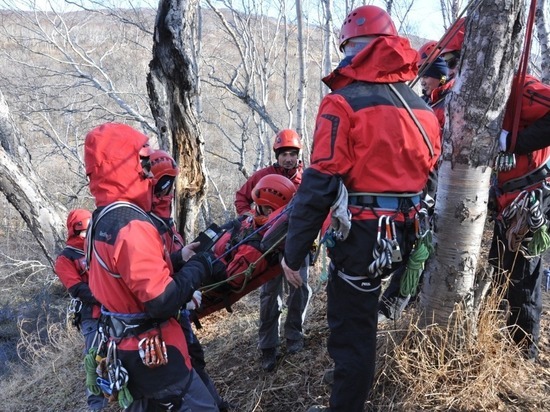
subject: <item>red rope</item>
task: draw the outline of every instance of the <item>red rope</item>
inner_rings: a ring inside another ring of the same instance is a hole
[[[520,116],[522,105],[522,97],[524,89],[524,83],[529,61],[531,46],[533,27],[535,18],[536,6],[537,0],[531,0],[531,4],[527,22],[525,39],[520,64],[514,86],[515,86],[516,94],[513,102],[515,111],[512,125],[511,136],[511,142],[509,152],[513,153],[516,145]]]

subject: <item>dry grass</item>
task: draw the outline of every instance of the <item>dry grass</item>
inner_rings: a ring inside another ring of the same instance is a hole
[[[374,392],[369,402],[378,411],[543,411],[550,401],[548,352],[548,304],[543,315],[542,365],[524,361],[509,340],[497,305],[489,301],[479,321],[476,339],[467,333],[470,327],[457,312],[456,322],[445,330],[432,325],[422,329],[415,319],[415,311],[410,309],[400,323],[379,332],[378,372]],[[283,346],[276,370],[272,373],[261,372],[257,347],[258,292],[254,292],[235,304],[231,313],[222,310],[202,320],[203,328],[196,332],[205,349],[208,370],[222,395],[236,406],[239,412],[300,412],[315,404],[328,404],[330,388],[322,383],[322,375],[332,364],[326,350],[327,329],[325,315],[325,294],[321,286],[313,297],[306,322],[306,348],[299,354],[287,355]],[[45,331],[25,334],[20,345],[32,354],[29,363],[15,371],[14,375],[0,384],[0,410],[9,411],[86,411],[83,393],[84,379],[82,370],[81,337],[77,331],[63,324],[49,324],[46,338],[38,339]],[[319,286],[319,271],[318,267],[312,274],[312,287]],[[114,404],[111,411],[120,411]]]
[[[476,328],[459,307],[455,312],[454,321],[446,328],[433,325],[421,328],[414,310],[399,322],[402,329],[387,330],[380,333],[379,372],[373,402],[382,410],[416,411],[421,410],[462,411],[545,411],[550,400],[549,384],[550,372],[540,365],[524,359],[516,345],[510,340],[503,312],[499,310],[500,298],[495,290],[488,298],[482,310]]]

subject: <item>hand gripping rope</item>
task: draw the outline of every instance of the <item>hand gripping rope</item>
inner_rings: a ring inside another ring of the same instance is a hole
[[[377,242],[374,248],[373,253],[374,261],[370,264],[368,269],[370,273],[377,277],[382,276],[384,268],[392,268],[392,262],[398,262],[402,261],[402,255],[396,238],[395,225],[390,216],[383,215],[379,217],[377,233]]]

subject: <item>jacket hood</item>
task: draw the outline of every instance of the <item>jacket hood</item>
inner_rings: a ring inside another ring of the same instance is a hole
[[[356,55],[351,58],[345,58],[335,70],[322,80],[331,90],[337,90],[355,81],[362,81],[376,83],[392,83],[408,81],[414,79],[418,71],[417,64],[419,57],[418,52],[412,48],[408,39],[398,36],[380,36],[374,40]]]
[[[143,171],[140,160],[140,152],[148,143],[148,137],[127,125],[114,123],[106,123],[90,131],[86,137],[84,159],[91,194],[94,196],[97,207],[105,206],[116,201],[127,201],[137,205],[147,212],[151,210],[152,194],[152,179],[144,177]]]
[[[68,238],[78,237],[77,232],[87,229],[92,215],[90,211],[83,209],[74,209],[69,212],[66,223],[67,229]]]

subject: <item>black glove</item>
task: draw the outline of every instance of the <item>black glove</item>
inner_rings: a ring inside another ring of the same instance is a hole
[[[204,269],[202,279],[202,284],[206,285],[218,282],[226,279],[226,269],[224,263],[216,259],[211,253],[207,252],[202,252],[194,255],[188,262],[194,261],[198,261],[203,265]]]

